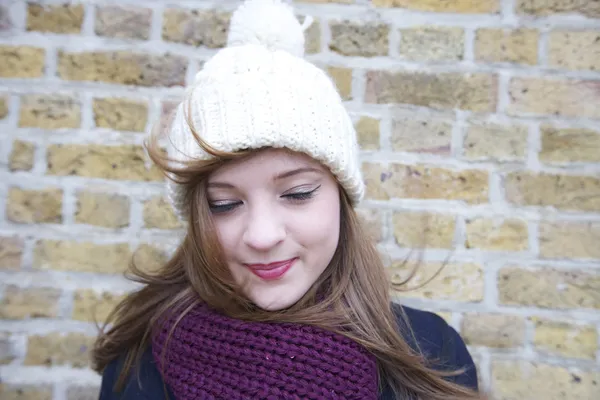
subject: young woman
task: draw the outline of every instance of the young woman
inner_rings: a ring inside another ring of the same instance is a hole
[[[99,337],[93,352],[95,369],[103,375],[100,400],[217,399],[478,399],[475,365],[459,335],[438,316],[391,303],[388,279],[377,251],[361,227],[354,209],[364,193],[355,130],[334,85],[324,72],[303,59],[304,30],[310,22],[300,25],[290,7],[277,0],[248,0],[232,16],[227,48],[220,50],[197,75],[166,134],[166,153],[155,135],[148,145],[149,156],[168,174],[168,195],[175,210],[187,223],[187,234],[173,256],[158,272],[150,274],[133,267],[135,279],[143,284],[142,289],[129,295],[109,317],[107,328]]]

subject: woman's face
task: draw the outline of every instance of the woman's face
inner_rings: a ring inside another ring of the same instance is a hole
[[[273,311],[286,308],[294,304],[307,292],[331,261],[339,240],[340,218],[339,190],[336,180],[328,170],[306,155],[293,153],[283,150],[268,149],[257,153],[248,158],[225,165],[211,174],[208,183],[208,198],[215,226],[231,272],[235,280],[243,289],[244,294],[260,308]]]

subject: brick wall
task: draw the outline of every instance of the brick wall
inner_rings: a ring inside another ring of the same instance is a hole
[[[410,259],[422,263],[413,285],[426,281],[447,261],[440,275],[426,286],[399,295],[409,304],[438,312],[462,333],[477,361],[483,387],[491,389],[498,399],[590,399],[600,397],[600,111],[600,4],[597,0],[309,0],[297,3],[299,15],[310,13],[317,21],[308,32],[307,56],[333,76],[354,118],[360,135],[368,193],[361,210],[397,281],[409,271],[401,262],[412,248],[425,248]],[[133,285],[119,277],[133,255],[151,269],[164,258],[164,251],[177,242],[182,227],[165,204],[160,174],[149,166],[140,144],[153,122],[166,118],[203,62],[224,44],[229,17],[238,1],[92,1],[72,4],[2,0],[0,8],[0,221],[0,390],[3,399],[96,399],[99,379],[88,367],[87,351],[95,333],[94,317],[99,321]]]

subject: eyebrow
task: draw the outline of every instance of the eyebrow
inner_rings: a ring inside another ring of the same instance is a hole
[[[319,169],[311,167],[303,167],[283,172],[275,176],[273,180],[276,181],[288,178],[299,174],[311,172],[318,173],[322,173]],[[233,188],[234,186],[228,183],[222,182],[209,182],[207,187],[222,188]]]

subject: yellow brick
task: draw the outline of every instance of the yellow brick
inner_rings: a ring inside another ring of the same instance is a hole
[[[152,10],[128,6],[112,5],[114,6],[97,6],[96,11],[95,27],[94,27],[96,35],[119,38],[130,38],[146,40],[149,38],[152,16]]]
[[[566,357],[591,359],[595,359],[596,353],[598,349],[598,337],[594,325],[576,325],[558,321],[554,321],[540,318],[531,318],[534,324],[535,328],[533,343],[536,349],[546,352]]]
[[[3,297],[0,303],[0,319],[15,319],[38,318],[54,318],[58,316],[58,303],[61,292],[57,289],[45,288],[26,288],[24,289],[11,285],[5,289]]]
[[[600,223],[588,222],[579,222],[558,221],[554,222],[541,222],[539,228],[540,256],[543,258],[583,258],[600,259],[600,247],[598,244],[598,237],[600,237]]]
[[[0,366],[9,364],[19,357],[19,350],[16,348],[15,343],[16,340],[12,337],[10,333],[6,332],[0,331]]]
[[[589,176],[556,175],[545,173],[515,172],[509,174],[505,180],[506,197],[509,202],[520,205],[529,206],[550,206],[565,210],[600,211],[600,179]]]
[[[127,269],[131,258],[131,253],[128,244],[96,244],[88,242],[61,241],[51,240],[43,240],[37,242],[34,252],[34,258],[33,265],[35,269],[100,273],[121,273]]]
[[[361,208],[356,210],[359,217],[365,229],[367,234],[374,242],[378,242],[383,239],[383,235],[382,231],[383,227],[382,219],[382,215],[380,211],[375,209],[369,209]]]
[[[600,309],[600,274],[575,270],[559,270],[549,267],[526,270],[515,267],[507,267],[500,270],[498,276],[498,289],[500,303],[508,305],[533,306],[544,308],[568,309],[589,308]]]
[[[311,25],[305,32],[305,54],[313,54],[321,52],[321,30],[319,22],[315,20]],[[301,19],[304,21],[304,18]]]
[[[24,385],[4,384],[0,383],[0,393],[2,400],[53,400],[53,392],[52,387],[45,385]]]
[[[81,106],[77,98],[61,95],[36,95],[25,95],[21,96],[21,107],[19,119],[19,127],[34,127],[46,129],[75,128],[79,127],[81,123]]]
[[[104,99],[94,99],[93,104],[94,119],[97,127],[108,128],[115,130],[126,131],[134,131],[141,132],[145,131],[148,115],[148,106],[146,102],[137,101],[121,98],[108,98]]]
[[[467,130],[464,142],[464,157],[471,160],[488,160],[505,161],[524,160],[526,151],[528,132],[527,127],[523,126],[509,126],[479,121],[472,121]]]
[[[75,368],[86,368],[90,363],[90,359],[89,352],[95,340],[95,336],[89,336],[79,333],[72,333],[66,334],[56,333],[52,333],[45,336],[39,335],[35,335],[29,336],[27,343],[27,352],[24,365],[47,366],[56,366],[69,365]]]
[[[8,114],[9,111],[8,106],[9,99],[5,96],[0,96],[0,120],[5,118]]]
[[[389,27],[386,23],[372,22],[365,22],[361,23],[345,20],[343,21],[334,21],[330,22],[331,40],[329,43],[329,49],[334,52],[347,56],[371,57],[380,56],[386,56],[389,51]]]
[[[554,31],[549,34],[548,64],[555,67],[573,70],[589,70],[596,71],[600,69],[600,42],[598,39],[600,36],[600,31]]]
[[[482,203],[488,200],[488,172],[480,170],[471,170],[455,171],[432,166],[392,164],[386,166],[382,164],[365,163],[362,167],[367,188],[366,193],[368,198],[380,200],[387,200],[391,198],[411,198],[461,200],[471,203]]]
[[[19,269],[21,265],[22,256],[23,254],[24,244],[24,240],[16,237],[0,236],[0,269]]]
[[[568,117],[600,118],[600,107],[595,106],[600,100],[600,92],[597,81],[589,81],[573,79],[543,78],[513,78],[509,85],[509,94],[512,101],[507,108],[508,115],[544,115]]]
[[[600,162],[600,131],[582,128],[567,128],[563,129],[547,125],[541,126],[541,149],[539,155],[541,161],[550,163],[553,162],[561,163],[566,162]]]
[[[74,320],[96,322],[100,324],[104,323],[109,314],[124,297],[121,295],[117,295],[107,292],[98,293],[92,290],[80,290],[75,293],[72,317]]]
[[[330,67],[326,70],[333,80],[336,86],[339,93],[343,100],[352,100],[352,70],[350,69],[338,67]]]
[[[3,60],[0,64],[0,77],[9,78],[33,78],[43,76],[45,65],[45,50],[40,48],[21,46],[16,46],[0,45],[0,59]]]
[[[99,178],[117,180],[150,181],[160,181],[165,178],[154,165],[146,167],[147,158],[142,147],[131,145],[115,146],[93,145],[76,145],[56,144],[48,146],[48,168],[47,173],[51,175],[64,176],[72,175],[93,178]]]
[[[471,345],[499,348],[511,348],[523,345],[525,338],[525,322],[523,318],[515,316],[495,314],[468,313],[463,317],[461,325],[461,336],[465,340],[466,344]]]
[[[579,13],[586,16],[596,18],[600,17],[600,6],[596,1],[584,0],[517,0],[515,6],[518,13],[522,13],[531,14],[539,16],[544,16],[562,13]]]
[[[526,221],[515,219],[506,219],[506,220],[486,218],[476,218],[466,220],[466,241],[465,246],[468,248],[476,248],[485,250],[500,251],[523,251],[528,249],[528,230]]]
[[[227,34],[231,13],[212,10],[197,10],[167,9],[164,13],[163,18],[162,37],[165,41],[182,43],[195,46],[205,46],[211,48],[219,48],[225,46],[227,38]]]
[[[596,372],[588,372],[575,369],[570,370],[566,368],[539,363],[522,361],[493,361],[492,366],[492,385],[495,399],[544,400],[591,400],[597,398],[600,373]]]
[[[175,214],[171,206],[164,197],[155,197],[145,202],[143,211],[144,221],[144,227],[148,228],[169,229],[178,229],[183,227],[183,223],[178,218]]]
[[[499,0],[448,0],[444,1],[436,0],[372,0],[373,5],[381,7],[399,7],[422,11],[456,13],[494,13],[499,11]]]
[[[465,302],[480,302],[483,298],[484,287],[482,266],[474,264],[452,264],[430,263],[419,263],[414,277],[399,291],[392,293],[402,298],[408,297],[441,300],[449,300]],[[403,265],[399,262],[395,262],[389,270],[393,284],[398,284],[409,277],[415,266],[411,265]],[[429,281],[424,287],[418,287]],[[441,272],[436,276],[436,274],[441,268]]]
[[[100,392],[100,388],[96,386],[70,386],[67,391],[67,400],[97,400]]]
[[[148,244],[141,244],[135,251],[133,257],[133,261],[138,268],[144,271],[152,273],[161,269],[168,260],[168,255],[164,249]]]
[[[9,161],[9,167],[11,171],[28,171],[32,169],[34,162],[34,158],[35,146],[33,143],[16,140],[13,144],[12,150]]]
[[[396,72],[382,71],[369,71],[366,75],[365,103],[384,104],[396,103],[403,104],[409,104],[437,109],[460,109],[481,112],[492,112],[496,110],[497,94],[497,80],[495,75],[480,73],[467,74],[450,72],[450,73]]]
[[[159,86],[184,86],[188,60],[182,57],[173,55],[154,55],[135,53],[128,51],[106,52],[94,52],[72,53],[59,51],[58,58],[58,76],[64,80],[103,82],[109,83],[140,86],[144,87]]]
[[[129,225],[129,215],[130,203],[128,198],[124,196],[111,194],[88,192],[83,192],[78,194],[78,207],[75,216],[75,221],[79,223],[100,226],[110,228],[121,228]]]
[[[34,31],[60,33],[79,33],[83,24],[84,8],[82,4],[74,5],[67,4],[57,5],[42,5],[29,3],[27,9],[27,31]]]
[[[451,148],[452,126],[452,121],[446,118],[430,117],[431,116],[416,117],[412,113],[409,115],[397,116],[393,118],[392,123],[391,141],[392,149],[396,151],[401,151],[425,153],[430,153],[442,155],[449,155]]]
[[[355,128],[357,132],[358,140],[361,150],[378,150],[380,146],[380,122],[378,119],[367,117],[362,117],[355,123]]]
[[[404,58],[414,61],[458,61],[463,59],[464,49],[464,30],[461,28],[448,28],[428,26],[421,26],[412,28],[400,30],[400,37],[399,54]]]
[[[477,61],[492,62],[506,62],[533,65],[538,64],[538,48],[539,32],[532,29],[518,29],[514,30],[498,29],[487,29],[483,28],[476,31],[475,48],[475,58]]]
[[[8,196],[8,201],[6,211],[7,218],[11,221],[21,223],[62,223],[62,190],[53,188],[42,190],[26,190],[18,188],[10,188]]]
[[[432,214],[417,212],[394,212],[392,219],[395,240],[397,244],[403,247],[418,248],[423,248],[427,247],[436,248],[444,248],[449,249],[453,247],[454,234],[456,223],[456,219],[453,215]]]

